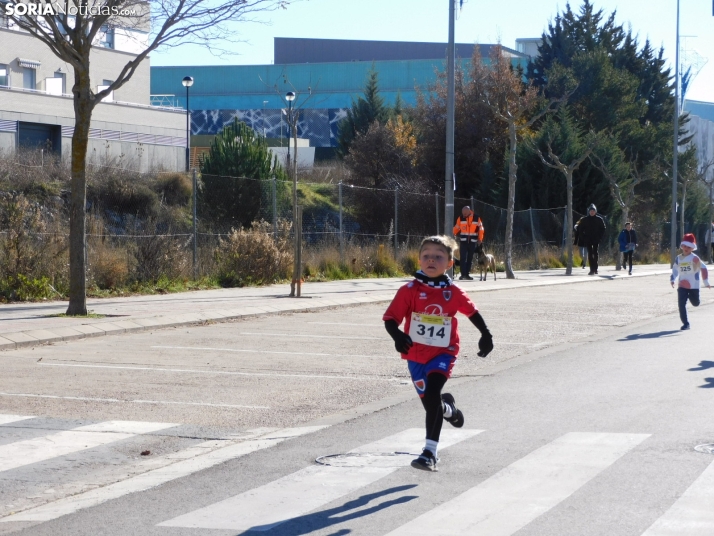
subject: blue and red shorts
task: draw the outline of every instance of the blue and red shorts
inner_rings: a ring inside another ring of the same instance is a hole
[[[429,374],[442,374],[449,379],[457,357],[446,353],[440,354],[433,358],[425,364],[414,362],[416,361],[408,361],[408,368],[415,388],[419,396],[423,398],[426,388]]]

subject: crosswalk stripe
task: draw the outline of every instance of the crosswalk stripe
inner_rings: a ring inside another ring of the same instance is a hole
[[[349,467],[327,466],[311,466],[257,488],[159,524],[159,526],[212,529],[267,531],[282,523],[311,511],[374,482],[409,464],[411,457],[406,456],[395,460],[399,466],[382,467],[376,466]],[[410,429],[355,449],[349,452],[356,454],[400,452],[420,452],[424,441],[424,429]],[[483,430],[449,429],[442,432],[440,450],[480,434]]]
[[[176,426],[176,424],[126,421],[110,421],[79,427],[71,430],[59,432],[45,436],[0,446],[0,471],[5,471],[57,457],[107,444],[132,437],[138,434],[149,433]]]
[[[712,462],[699,477],[684,493],[642,536],[711,536],[714,532],[714,462]]]
[[[252,439],[245,440],[212,450],[206,453],[204,449],[212,447],[215,442],[211,441],[203,443],[168,456],[168,458],[180,461],[127,479],[113,484],[68,497],[15,514],[1,518],[0,522],[42,522],[51,520],[133,493],[144,491],[176,479],[181,478],[262,449],[268,448],[289,439],[315,432],[326,427],[324,426],[290,428],[273,431]]]
[[[35,417],[15,415],[0,414],[0,425],[3,425],[24,420],[32,419]]]
[[[568,433],[508,466],[485,481],[452,500],[433,509],[391,532],[386,536],[460,536],[466,534],[482,534],[490,536],[510,536],[565,499],[648,437],[648,434]]]

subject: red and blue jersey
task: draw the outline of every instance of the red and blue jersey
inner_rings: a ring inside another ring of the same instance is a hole
[[[400,288],[383,316],[383,321],[394,320],[400,325],[405,321],[404,332],[410,334],[412,313],[438,316],[451,318],[450,338],[447,347],[432,346],[415,342],[407,354],[402,354],[402,358],[424,364],[439,355],[444,353],[457,356],[459,351],[459,344],[458,323],[455,317],[458,312],[470,317],[479,310],[462,289],[455,285],[444,287],[436,287],[425,284],[416,279]]]

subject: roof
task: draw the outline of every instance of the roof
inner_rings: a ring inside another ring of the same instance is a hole
[[[446,58],[447,43],[388,41],[354,40],[274,37],[274,64],[321,63],[331,62],[420,60],[435,59],[442,60]],[[481,56],[487,58],[496,44],[467,44],[456,44],[456,57],[471,58],[475,47],[479,47]],[[503,52],[512,57],[525,57],[527,56],[507,47],[502,47]]]

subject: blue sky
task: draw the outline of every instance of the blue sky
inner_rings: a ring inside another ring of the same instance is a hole
[[[235,31],[243,42],[231,46],[233,54],[217,58],[202,48],[190,45],[174,46],[170,50],[154,53],[151,59],[152,65],[271,64],[273,56],[273,37],[309,37],[314,38],[446,42],[448,35],[448,0],[297,0],[288,9],[258,14],[259,22],[236,24]],[[456,24],[456,41],[462,43],[494,43],[500,41],[504,46],[515,47],[516,37],[539,37],[551,19],[565,8],[566,2],[545,0],[465,0]],[[677,0],[595,0],[594,5],[608,14],[617,9],[617,23],[629,24],[642,43],[647,37],[655,47],[664,46],[666,57],[674,64]],[[714,17],[712,13],[712,0],[680,0],[680,34],[683,47],[691,57],[710,58],[690,87],[686,98],[714,102]],[[572,8],[577,11],[583,2],[571,1]]]

